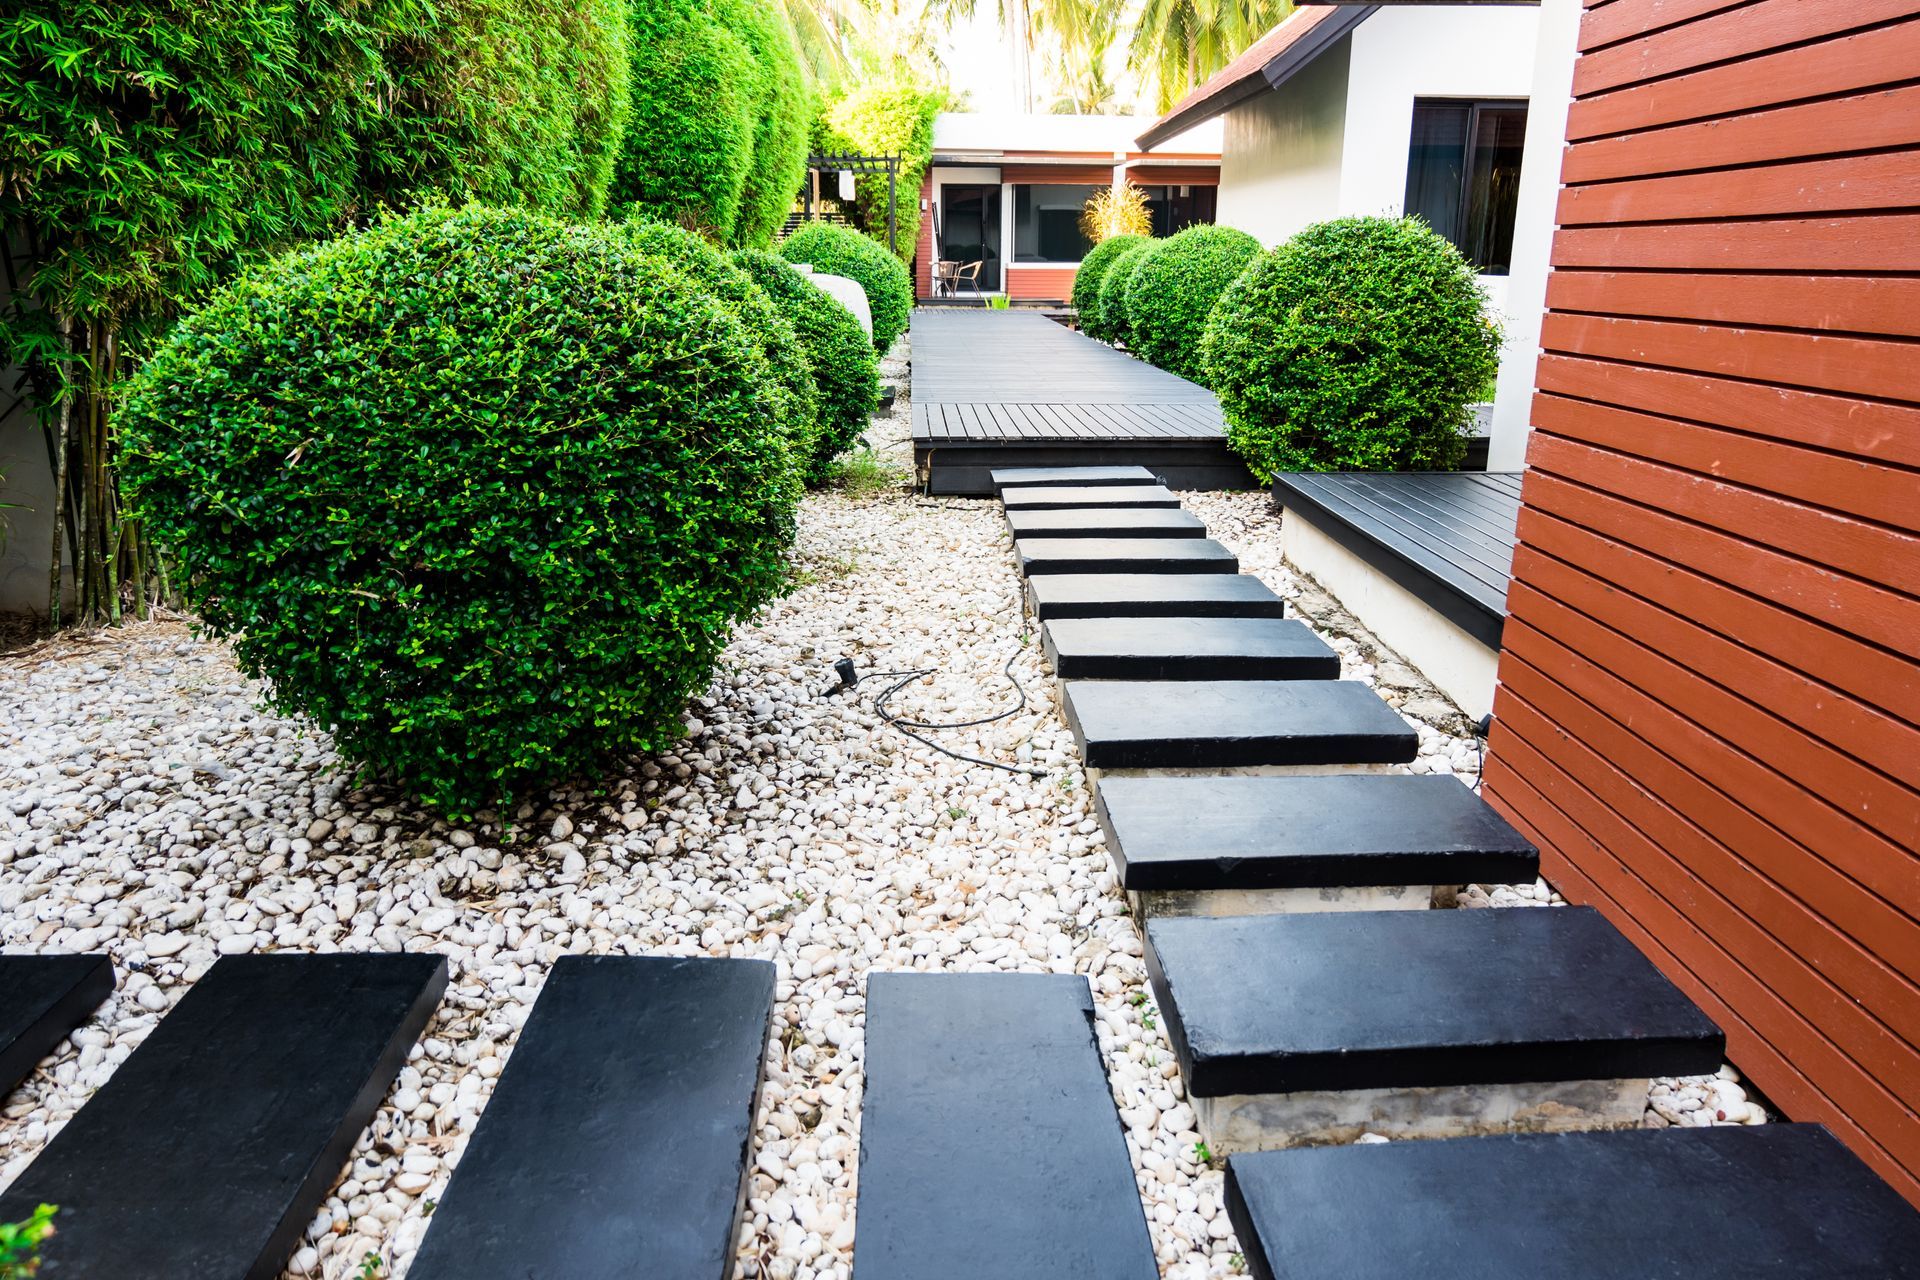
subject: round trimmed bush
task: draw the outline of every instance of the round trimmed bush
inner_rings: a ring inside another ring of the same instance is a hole
[[[1464,456],[1468,407],[1496,371],[1501,337],[1472,268],[1452,245],[1419,220],[1355,217],[1315,224],[1256,260],[1219,300],[1203,342],[1208,384],[1219,396],[1229,425],[1229,442],[1262,477],[1288,470],[1411,470],[1452,468]]]
[[[1091,337],[1104,340],[1107,336],[1100,306],[1101,287],[1108,273],[1118,259],[1129,249],[1149,243],[1150,237],[1121,233],[1101,241],[1087,253],[1075,275],[1072,290],[1071,302],[1076,311],[1081,331]]]
[[[669,262],[731,308],[757,342],[773,376],[769,390],[776,404],[776,425],[791,442],[796,463],[803,466],[813,451],[818,427],[819,394],[807,353],[783,312],[748,274],[702,238],[677,226],[638,220],[628,222],[626,230],[643,252]]]
[[[818,428],[805,469],[808,481],[825,481],[831,462],[867,429],[879,397],[877,358],[864,330],[849,310],[812,283],[784,259],[765,251],[743,250],[735,253],[733,262],[759,286],[791,326],[811,368],[818,395]]]
[[[867,295],[871,312],[874,348],[884,355],[908,326],[913,302],[913,284],[907,269],[880,244],[863,234],[846,227],[822,222],[810,222],[782,241],[779,252],[790,262],[808,263],[821,272],[849,277],[859,283]]]
[[[1127,297],[1131,282],[1140,265],[1161,241],[1149,240],[1124,250],[1112,261],[1101,283],[1098,309],[1101,320],[1102,336],[1108,342],[1131,347],[1131,334],[1128,320]]]
[[[1130,349],[1154,365],[1184,377],[1202,381],[1201,345],[1209,313],[1223,292],[1262,249],[1258,241],[1247,233],[1224,225],[1194,225],[1157,244],[1135,269],[1126,297]]]
[[[267,680],[271,703],[331,728],[342,754],[455,815],[674,741],[686,697],[704,687],[733,621],[779,591],[800,487],[786,441],[764,425],[774,411],[759,343],[725,304],[617,228],[572,226],[534,214],[471,207],[427,209],[285,257],[217,293],[130,379],[120,424],[126,470],[150,536],[181,554],[187,591],[211,632],[231,637],[242,668]]]

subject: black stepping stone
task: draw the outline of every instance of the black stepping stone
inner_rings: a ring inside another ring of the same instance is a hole
[[[775,968],[764,960],[602,956],[562,958],[555,963],[408,1274],[416,1280],[515,1280],[536,1275],[601,1280],[639,1276],[723,1278],[732,1274],[736,1224],[743,1197],[774,994]]]
[[[115,984],[110,958],[104,955],[0,955],[0,1096],[9,1092],[30,1074],[44,1058],[112,993]]]
[[[1134,465],[1113,465],[1109,466],[999,468],[991,469],[990,478],[996,491],[1006,487],[1058,486],[1081,487],[1100,487],[1120,485],[1159,484],[1158,478],[1145,467]]]
[[[1059,619],[1044,625],[1045,654],[1056,675],[1062,678],[1167,680],[1336,679],[1340,672],[1339,657],[1304,623],[1284,618],[1127,618]]]
[[[447,981],[446,961],[430,954],[281,954],[222,958],[192,988],[0,1198],[0,1222],[24,1219],[40,1202],[60,1205],[59,1231],[44,1247],[41,1280],[152,1277],[212,1277],[269,1280],[279,1276],[430,1016]]]
[[[1258,1152],[1229,1158],[1224,1200],[1249,1270],[1255,1280],[1402,1280],[1414,1276],[1443,1280],[1616,1280],[1620,1277],[1684,1277],[1688,1280],[1809,1280],[1920,1277],[1920,1214],[1820,1125],[1771,1124],[1753,1126],[1520,1135]]]
[[[1723,1062],[1724,1039],[1717,1027],[1594,908],[1568,907],[1166,918],[1149,920],[1146,931],[1147,968],[1190,1092],[1201,1097],[1307,1091],[1622,1079],[1712,1072]]]
[[[1064,710],[1088,766],[1101,769],[1329,765],[1409,762],[1417,756],[1418,738],[1414,730],[1369,687],[1353,680],[1315,681],[1070,681],[1064,686]]]
[[[1022,537],[1015,540],[1014,549],[1022,574],[1176,573],[1181,574],[1206,573],[1236,574],[1239,566],[1233,553],[1213,539],[1149,537],[1097,538]]]
[[[1130,1160],[1093,1029],[1093,1004],[1087,979],[1075,975],[875,973],[868,979],[865,1074],[854,1273],[862,1280],[948,1280],[960,1276],[1013,1280],[1151,1280],[1159,1275]]]
[[[1179,502],[1171,491],[1160,485],[1115,485],[1111,486],[1044,486],[1010,487],[1001,491],[1001,498],[1006,509],[1036,511],[1091,507],[1120,508],[1178,508]]]
[[[1284,777],[1106,777],[1097,788],[1096,809],[1123,887],[1128,890],[1237,890],[1419,884],[1515,883],[1532,881],[1539,870],[1534,846],[1470,789],[1451,777],[1428,775],[1335,775]]]
[[[1203,521],[1183,510],[1163,508],[1071,508],[1058,510],[1012,510],[1007,512],[1008,523],[1015,537],[1078,538],[1203,538],[1206,532]]]
[[[1103,574],[1034,574],[1027,582],[1029,604],[1037,618],[1046,621],[1058,618],[1110,617],[1211,616],[1283,617],[1284,601],[1258,578],[1245,574]]]

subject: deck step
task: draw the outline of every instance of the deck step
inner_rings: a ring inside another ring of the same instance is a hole
[[[1146,966],[1190,1095],[1226,1150],[1356,1136],[1370,1128],[1419,1136],[1511,1128],[1573,1127],[1580,1111],[1606,1116],[1617,1098],[1631,1109],[1605,1123],[1637,1122],[1645,1106],[1647,1077],[1714,1072],[1724,1059],[1724,1038],[1714,1024],[1594,908],[1568,907],[1163,918],[1146,923]],[[1537,1096],[1525,1087],[1599,1081],[1599,1087]],[[1310,1115],[1329,1130],[1276,1131],[1281,1116],[1299,1124]],[[1350,1117],[1334,1094],[1371,1099]],[[1476,1089],[1442,1100],[1436,1092],[1452,1085]]]
[[[1538,853],[1532,844],[1469,788],[1450,776],[1381,774],[1290,777],[1177,777],[1115,776],[1101,780],[1095,808],[1124,889],[1206,891],[1531,882],[1538,873]]]
[[[1103,1280],[1151,1280],[1159,1275],[1131,1162],[1095,1036],[1088,980],[1077,975],[874,973],[868,983],[865,1074],[854,1273],[862,1280],[943,1280],[961,1275],[1016,1280],[1099,1277]]]
[[[77,1026],[93,1013],[115,988],[111,958],[102,954],[86,955],[0,955],[0,1097],[12,1091]]]
[[[408,1274],[416,1280],[514,1280],[535,1274],[599,1280],[639,1275],[720,1277],[731,1274],[737,1218],[745,1187],[775,984],[774,966],[763,960],[571,955],[555,963]]]
[[[1176,508],[1180,505],[1174,494],[1162,485],[1077,486],[1029,486],[1004,488],[1000,495],[1006,509],[1032,511],[1080,508]]]
[[[1087,766],[1102,769],[1144,769],[1343,765],[1410,762],[1417,755],[1418,739],[1414,730],[1370,688],[1356,681],[1069,681],[1064,685],[1063,707]]]
[[[1305,623],[1290,619],[1185,617],[1057,619],[1044,625],[1045,654],[1056,675],[1064,679],[1172,680],[1335,679],[1340,675],[1340,657]]]
[[[46,1280],[87,1277],[227,1277],[266,1280],[279,1276],[432,1013],[448,978],[445,959],[429,954],[280,954],[220,958],[0,1197],[0,1222],[24,1219],[40,1202],[60,1205],[59,1232],[44,1246]]]
[[[1030,576],[1027,581],[1028,604],[1037,618],[1045,622],[1056,618],[1198,616],[1283,617],[1284,601],[1258,578],[1247,574],[1053,574]]]
[[[1014,542],[1014,551],[1023,574],[1173,573],[1178,574],[1208,573],[1237,574],[1239,567],[1237,557],[1223,545],[1209,538],[1176,538],[1154,537],[1093,538],[1021,537]]]
[[[1185,510],[1164,508],[1104,508],[1096,507],[1037,511],[1016,509],[1007,512],[1008,523],[1015,537],[1080,538],[1202,538],[1207,535],[1204,523]]]
[[[1095,487],[1119,485],[1159,484],[1158,478],[1145,467],[1134,465],[993,468],[990,474],[993,488],[1045,486]]]
[[[1224,1199],[1251,1276],[1258,1280],[1337,1276],[1345,1280],[1400,1280],[1412,1276],[1474,1280],[1611,1280],[1623,1276],[1727,1280],[1807,1280],[1819,1277],[1920,1277],[1920,1214],[1823,1127],[1803,1124],[1528,1135],[1264,1152],[1229,1159]]]

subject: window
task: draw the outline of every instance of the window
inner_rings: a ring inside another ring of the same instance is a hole
[[[1080,217],[1086,203],[1101,187],[1091,185],[1019,184],[1014,186],[1015,217],[1014,260],[1021,263],[1050,263],[1077,264],[1092,246],[1079,228]]]
[[[1415,100],[1404,211],[1410,216],[1422,217],[1483,273],[1504,275],[1509,271],[1527,110],[1525,102],[1470,102],[1447,100]]]
[[[1217,188],[1209,185],[1160,185],[1143,187],[1152,221],[1152,235],[1163,238],[1172,235],[1192,225],[1213,223],[1216,219],[1216,204]]]

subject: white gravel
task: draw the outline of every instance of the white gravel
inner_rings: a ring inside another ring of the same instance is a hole
[[[847,1280],[850,1271],[863,1045],[863,976],[872,969],[1053,971],[1087,973],[1095,991],[1100,1039],[1165,1276],[1191,1280],[1237,1269],[1219,1171],[1196,1163],[1194,1119],[1145,983],[1139,936],[1126,914],[1037,642],[1026,632],[1003,522],[993,503],[924,501],[899,490],[871,497],[816,495],[803,509],[794,592],[739,631],[707,696],[689,709],[687,743],[586,788],[556,792],[499,824],[452,829],[397,796],[346,788],[327,735],[257,709],[259,688],[236,672],[228,650],[171,621],[65,638],[0,660],[0,942],[14,951],[109,951],[121,986],[0,1111],[0,1187],[19,1171],[219,955],[271,949],[432,951],[448,957],[453,979],[439,1010],[295,1258],[289,1276],[352,1277],[371,1253],[396,1277],[407,1265],[553,959],[568,953],[755,955],[778,963],[777,1005],[741,1252],[744,1277]],[[954,748],[1041,771],[1041,778],[960,764],[880,724],[866,697],[822,697],[840,656],[869,669],[939,668],[903,691],[895,705],[921,719],[968,719],[1012,704],[1007,661],[1027,693],[1026,709],[984,728],[936,735]],[[1186,503],[1259,574],[1308,613],[1317,596],[1282,569],[1266,496],[1191,494]],[[1433,692],[1357,641],[1336,617],[1328,629],[1349,676],[1370,680],[1411,713]],[[1738,1112],[1732,1080],[1656,1087],[1655,1112],[1688,1124],[1707,1105]],[[1474,743],[1410,715],[1423,729],[1419,770],[1476,776]],[[869,437],[897,465],[906,418],[905,397]]]

